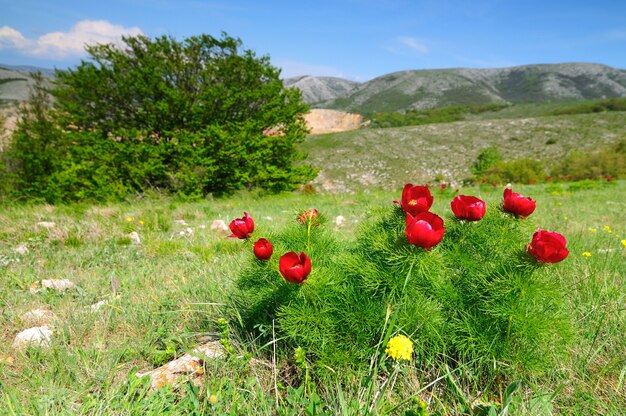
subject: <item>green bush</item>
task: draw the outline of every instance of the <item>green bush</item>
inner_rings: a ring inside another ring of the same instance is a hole
[[[307,244],[307,227],[297,224],[280,234],[264,234],[275,246],[274,257],[267,263],[254,259],[239,276],[234,301],[246,329],[260,334],[262,340],[269,341],[275,327],[275,338],[283,339],[288,351],[300,346],[308,353],[318,372],[348,368],[365,370],[378,349],[385,333],[391,331],[406,334],[413,340],[417,361],[478,369],[487,384],[495,374],[505,375],[523,371],[546,371],[561,352],[570,330],[569,320],[564,314],[561,288],[552,271],[553,266],[538,265],[526,255],[525,248],[533,233],[533,224],[512,217],[495,208],[489,209],[484,219],[474,224],[447,218],[445,235],[441,244],[429,251],[409,245],[404,234],[405,214],[400,208],[380,210],[362,227],[353,245],[339,244],[323,226],[311,227],[310,248]],[[281,254],[290,250],[307,252],[312,260],[312,273],[302,285],[289,283],[279,275],[277,264]]]
[[[481,172],[480,176],[485,179],[490,183],[533,183],[543,181],[546,177],[546,170],[542,161],[528,158],[524,158],[511,161],[501,161],[489,168]]]
[[[54,114],[51,110],[51,100],[49,94],[44,88],[44,81],[41,74],[33,74],[35,84],[31,91],[28,102],[19,108],[19,121],[6,150],[3,155],[6,171],[4,176],[6,189],[13,196],[35,199],[45,198],[46,190],[50,177],[59,167],[64,155],[64,148],[62,131],[55,121]]]
[[[601,177],[622,178],[626,176],[626,139],[622,139],[621,141],[592,152],[578,151],[574,151],[554,165],[551,171],[551,175],[556,176],[567,176],[574,180],[579,180],[596,178]]]
[[[483,104],[485,105],[451,106],[416,110],[409,110],[403,113],[395,112],[380,112],[374,113],[368,117],[371,127],[380,128],[398,127],[416,125],[439,123],[445,123],[463,120],[470,114],[478,114],[491,111],[498,111],[508,107],[508,105],[500,104]]]
[[[542,115],[564,115],[581,114],[594,113],[606,111],[626,111],[626,98],[610,98],[612,99],[598,100],[573,104],[552,111]]]
[[[257,57],[250,50],[241,50],[241,41],[224,35],[219,39],[206,35],[188,38],[181,42],[166,36],[154,39],[141,36],[123,38],[124,48],[109,43],[86,47],[91,59],[72,69],[56,71],[53,104],[43,86],[37,85],[15,133],[6,157],[13,193],[18,197],[39,198],[54,202],[88,199],[120,199],[132,193],[160,189],[192,199],[209,194],[227,194],[239,189],[257,188],[274,192],[293,189],[314,177],[314,169],[300,162],[306,156],[296,148],[307,132],[303,115],[308,109],[297,90],[284,88],[279,70],[271,65],[268,57]]]
[[[502,161],[502,156],[500,151],[497,146],[490,146],[480,151],[477,157],[477,159],[472,166],[470,170],[475,175],[481,175],[485,171],[498,163]]]

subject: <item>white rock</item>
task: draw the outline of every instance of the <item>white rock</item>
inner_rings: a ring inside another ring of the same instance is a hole
[[[207,358],[212,359],[222,358],[225,354],[224,348],[219,341],[211,341],[199,347],[189,354],[185,355],[149,372],[143,373],[136,373],[137,377],[151,376],[151,389],[157,389],[169,385],[174,385],[185,380],[189,380],[197,384],[202,382],[202,378],[204,374],[204,368],[202,361]]]
[[[28,253],[29,251],[29,250],[26,244],[22,244],[14,249],[15,252],[19,254],[24,255]]]
[[[128,236],[132,243],[137,245],[141,243],[141,240],[139,234],[135,231],[133,231],[128,234]]]
[[[211,225],[210,229],[212,230],[221,231],[227,232],[229,229],[225,222],[222,220],[214,220]]]
[[[31,284],[30,293],[36,293],[40,292],[42,288],[52,289],[54,290],[61,291],[72,288],[76,285],[68,279],[44,279],[40,281],[36,281]]]
[[[345,218],[342,216],[340,215],[335,218],[335,226],[339,228],[343,226],[345,222]]]
[[[29,346],[49,347],[50,345],[53,332],[47,325],[36,327],[27,329],[17,334],[12,345],[14,349],[23,349]]]
[[[188,227],[189,228],[187,228],[184,230],[187,235],[192,235],[193,233],[193,229]]]
[[[21,317],[22,322],[27,326],[31,326],[42,325],[50,323],[55,317],[55,315],[52,311],[44,309],[34,309],[23,314]]]
[[[43,222],[39,222],[36,224],[39,228],[40,227],[48,229],[54,228],[56,224],[53,222],[41,221]]]
[[[97,312],[104,306],[108,305],[109,303],[109,301],[105,299],[91,305],[89,307],[92,312]]]

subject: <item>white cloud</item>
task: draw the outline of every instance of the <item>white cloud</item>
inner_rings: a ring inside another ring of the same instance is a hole
[[[136,36],[143,33],[138,27],[126,28],[122,26],[113,24],[104,20],[83,20],[74,25],[69,32],[53,32],[45,34],[35,40],[26,39],[20,32],[7,26],[0,28],[0,48],[5,47],[17,49],[26,54],[53,59],[62,59],[70,57],[80,57],[86,54],[84,49],[86,44],[105,43],[119,43],[122,35]]]
[[[396,39],[401,44],[407,47],[411,50],[420,54],[425,54],[429,51],[427,46],[422,42],[414,38],[410,37],[403,36]]]
[[[20,32],[8,26],[0,27],[0,49],[5,48],[12,48],[21,49],[30,46],[31,42],[25,38]]]
[[[396,38],[391,44],[387,46],[387,50],[395,54],[400,54],[400,55],[408,53],[414,55],[425,55],[429,53],[429,49],[425,42],[416,38],[407,36],[400,36]]]

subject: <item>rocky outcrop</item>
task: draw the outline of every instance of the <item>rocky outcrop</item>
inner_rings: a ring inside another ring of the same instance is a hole
[[[335,110],[319,109],[312,109],[305,117],[306,122],[310,130],[310,134],[319,134],[346,131],[356,129],[363,125],[364,121],[362,115]]]

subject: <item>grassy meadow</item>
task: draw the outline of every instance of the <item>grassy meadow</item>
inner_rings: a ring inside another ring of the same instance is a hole
[[[352,414],[433,414],[450,415],[468,413],[482,403],[492,404],[492,411],[506,413],[501,405],[508,385],[515,380],[495,380],[488,390],[470,381],[478,377],[414,361],[404,364],[394,384],[385,384],[385,372],[373,379],[364,374],[337,374],[336,380],[303,388],[305,376],[295,363],[292,353],[273,347],[281,342],[262,345],[233,325],[226,330],[217,323],[220,317],[235,323],[238,317],[229,300],[235,278],[253,258],[251,246],[210,228],[213,220],[229,221],[247,211],[256,221],[255,238],[287,226],[301,209],[317,208],[328,220],[338,238],[350,244],[372,210],[389,206],[400,197],[400,189],[363,191],[363,185],[353,194],[284,194],[272,196],[241,194],[229,198],[187,202],[156,196],[109,204],[45,205],[3,205],[0,210],[0,413],[10,415],[39,414]],[[537,211],[525,221],[566,235],[570,256],[553,271],[566,294],[567,309],[575,326],[566,357],[547,374],[522,380],[521,387],[511,396],[510,414],[620,415],[626,413],[626,293],[624,289],[626,224],[624,220],[626,180],[580,184],[515,185],[515,190],[537,200]],[[147,371],[189,351],[208,338],[229,338],[237,352],[228,358],[204,361],[205,382],[200,388],[189,384],[150,392],[148,381],[136,377],[134,373]],[[27,327],[21,316],[38,307],[56,314],[51,348],[17,351],[11,346],[15,335]],[[59,293],[50,290],[31,294],[32,282],[50,278],[72,280],[78,287]],[[460,189],[460,193],[476,195],[495,208],[502,200],[502,187],[486,186]],[[432,211],[448,219],[453,190],[433,190],[435,201]],[[325,141],[345,139],[356,133],[312,138],[320,149]],[[399,172],[405,181],[418,181],[408,168]],[[616,126],[612,114],[592,122]],[[118,297],[112,296],[111,279],[119,281]],[[109,300],[97,313],[90,306],[102,300]],[[142,241],[136,245],[128,235],[135,230]],[[345,223],[337,228],[332,221],[341,214]],[[38,224],[43,221],[55,223],[50,229]],[[23,255],[15,251],[20,245],[28,249]],[[459,130],[459,142],[470,133]]]

